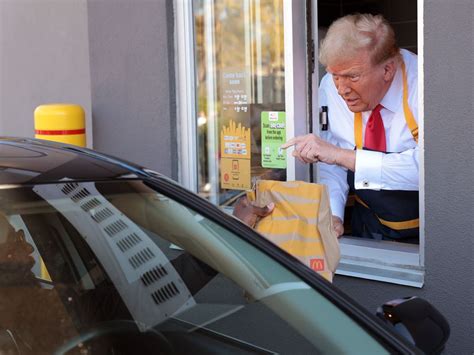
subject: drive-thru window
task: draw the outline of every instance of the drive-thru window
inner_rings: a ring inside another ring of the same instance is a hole
[[[366,12],[384,15],[395,30],[400,47],[418,53],[418,68],[423,67],[422,36],[418,35],[423,10],[422,2],[366,1],[353,2],[264,0],[212,1],[195,0],[191,2],[177,2],[178,87],[180,127],[180,182],[220,206],[227,208],[259,179],[318,181],[318,165],[301,165],[289,154],[279,148],[289,138],[310,132],[318,135],[321,129],[318,84],[325,71],[318,63],[318,44],[330,23],[339,17],[354,12]],[[424,279],[424,237],[423,204],[420,204],[420,244],[411,244],[369,240],[351,237],[349,227],[341,241],[342,259],[338,270],[340,274],[421,287]],[[419,148],[423,152],[423,108],[421,104],[417,114],[420,131]],[[418,79],[419,102],[422,103],[423,83],[422,70],[417,70],[421,74]],[[420,167],[420,201],[423,201],[423,163]],[[352,204],[350,197],[345,214],[350,217]]]

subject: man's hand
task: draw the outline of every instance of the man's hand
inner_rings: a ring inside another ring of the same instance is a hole
[[[340,148],[312,134],[307,134],[309,135],[298,136],[291,139],[280,147],[286,149],[289,147],[294,146],[295,148],[292,154],[295,157],[300,161],[304,163],[314,163],[320,161],[332,165],[339,165],[351,170],[354,171],[355,167],[355,151]]]
[[[340,148],[328,143],[320,138],[312,134],[306,134],[308,135],[298,136],[291,139],[286,143],[282,145],[283,150],[294,145],[293,156],[302,162],[307,163],[314,163],[319,161],[328,163],[329,164],[336,164],[336,157]]]
[[[272,213],[274,207],[274,203],[271,203],[264,207],[260,207],[253,205],[251,201],[249,201],[247,197],[244,196],[239,199],[234,207],[233,215],[238,218],[246,224],[253,228],[257,222],[258,218],[264,217]]]
[[[333,228],[338,238],[342,236],[344,232],[344,228],[342,220],[338,217],[333,215],[332,218]]]

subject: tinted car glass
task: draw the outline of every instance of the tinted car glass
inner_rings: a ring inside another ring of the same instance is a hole
[[[5,339],[3,347],[24,353],[78,352],[99,353],[246,353],[388,353],[371,335],[305,282],[270,257],[225,228],[197,212],[154,190],[139,180],[123,181],[44,184],[0,190],[0,265],[3,275],[0,287],[0,335]]]

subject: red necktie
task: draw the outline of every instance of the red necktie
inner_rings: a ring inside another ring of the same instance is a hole
[[[381,116],[380,111],[383,107],[382,105],[378,104],[373,110],[370,116],[366,126],[365,135],[365,140],[364,144],[365,148],[377,151],[386,152],[386,140],[384,126]]]

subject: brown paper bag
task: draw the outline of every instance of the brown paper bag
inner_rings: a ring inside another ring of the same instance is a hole
[[[248,194],[249,199],[255,200],[256,205],[262,207],[273,201],[275,205],[274,211],[268,216],[261,219],[256,226],[256,230],[283,249],[297,258],[303,263],[331,282],[340,258],[340,252],[338,240],[332,225],[332,215],[330,207],[328,194],[325,185],[294,181],[285,182],[283,181],[259,180],[256,185],[255,195]]]

